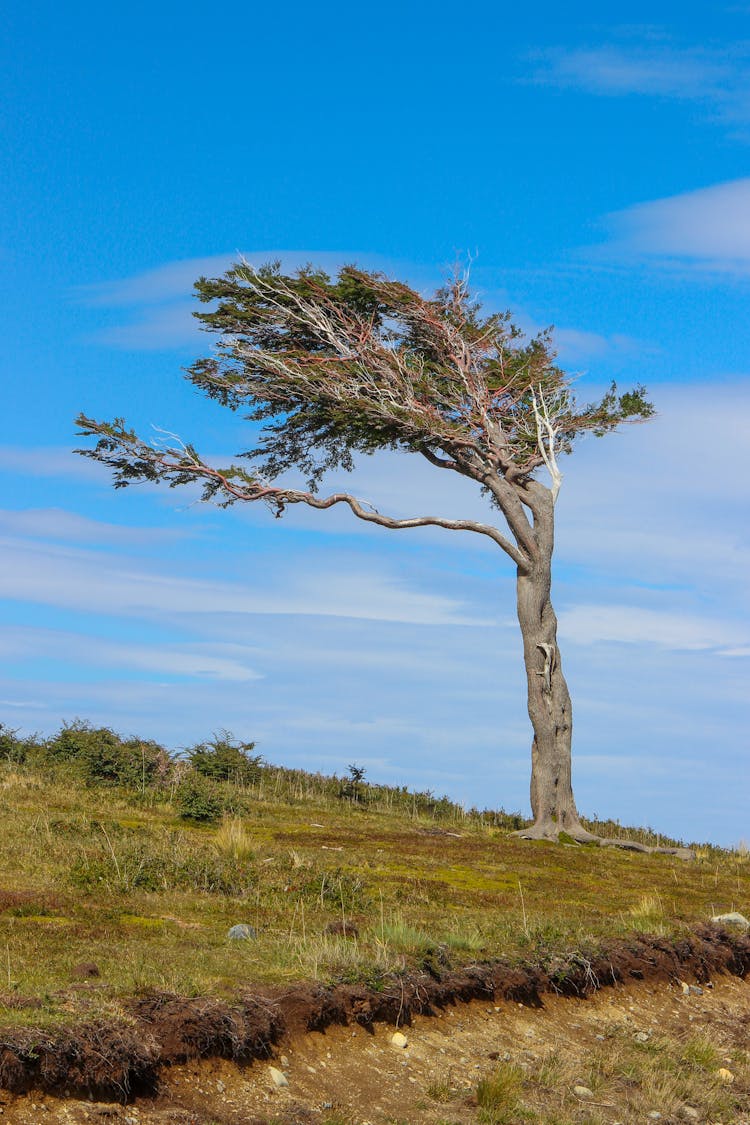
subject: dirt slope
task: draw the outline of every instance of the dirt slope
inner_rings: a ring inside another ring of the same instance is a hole
[[[750,983],[740,975],[707,971],[698,964],[680,966],[677,972],[661,971],[654,956],[639,969],[632,966],[630,983],[606,984],[579,998],[548,991],[518,999],[491,999],[430,1005],[431,1015],[416,1014],[412,998],[390,1023],[349,1018],[347,1025],[321,1018],[320,999],[305,1008],[295,991],[270,1057],[243,1064],[220,1058],[191,1058],[179,1063],[190,1034],[200,1032],[201,1019],[179,1026],[175,1010],[171,1065],[162,1065],[156,1096],[136,1098],[128,1104],[60,1097],[33,1091],[21,1094],[0,1091],[2,1121],[16,1124],[104,1122],[128,1125],[245,1125],[311,1123],[334,1125],[465,1125],[480,1121],[513,1124],[528,1121],[548,1125],[640,1125],[692,1121],[730,1125],[750,1125]],[[477,1103],[478,1082],[500,1074],[508,1087],[495,1108]],[[280,1025],[273,1014],[284,1007],[283,993],[267,1000],[267,1034]],[[396,1021],[407,1041],[405,1046],[392,1043]],[[152,1015],[170,1016],[170,1008],[152,1003]],[[283,1074],[288,1085],[276,1086],[270,1066]],[[206,1010],[206,1027],[213,1016]]]

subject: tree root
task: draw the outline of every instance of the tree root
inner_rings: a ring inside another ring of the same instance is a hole
[[[561,837],[576,844],[593,844],[603,847],[615,847],[625,850],[648,854],[660,854],[673,855],[685,860],[695,860],[695,852],[689,848],[646,845],[626,838],[605,838],[588,831],[579,823],[561,828],[552,821],[547,822],[541,821],[526,828],[515,831],[512,835],[521,839],[560,842]]]

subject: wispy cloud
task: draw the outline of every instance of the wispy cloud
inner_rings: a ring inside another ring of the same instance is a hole
[[[40,508],[19,510],[0,509],[0,534],[68,542],[84,542],[109,546],[115,544],[124,546],[182,538],[188,530],[119,525],[95,520],[75,512],[59,508]]]
[[[75,454],[70,448],[21,446],[0,445],[0,471],[21,476],[65,478],[74,478],[93,481],[102,479],[100,467],[91,461]]]
[[[734,647],[747,636],[741,625],[730,622],[708,619],[695,614],[677,613],[631,605],[604,605],[591,604],[570,607],[559,614],[561,634],[575,643],[587,645],[600,642],[611,642],[635,645],[656,645],[672,650],[689,651],[716,649],[722,655],[744,655],[741,649]]]
[[[607,254],[620,254],[667,265],[687,266],[704,271],[714,271],[747,274],[750,270],[750,178],[742,178],[669,197],[641,203],[609,216],[608,221],[613,237],[603,250]]]
[[[139,644],[124,640],[108,640],[95,636],[61,630],[8,627],[0,630],[0,659],[12,659],[16,664],[22,660],[61,661],[68,669],[74,665],[98,668],[124,668],[149,673],[158,680],[174,677],[189,679],[243,682],[262,678],[252,666],[253,652],[243,645],[223,643]]]
[[[644,36],[641,42],[608,43],[570,48],[556,47],[534,54],[536,66],[533,77],[537,83],[577,89],[596,95],[614,96],[637,95],[674,99],[698,103],[726,122],[740,124],[750,120],[750,81],[748,77],[748,47],[742,43],[730,49],[707,46],[678,46],[666,40]]]
[[[452,599],[412,589],[406,583],[374,568],[353,573],[335,570],[313,573],[291,569],[285,573],[279,568],[273,576],[258,576],[257,586],[185,577],[135,566],[114,556],[44,543],[7,538],[0,541],[0,597],[111,616],[162,617],[175,614],[204,616],[210,614],[251,615],[255,614],[310,615],[423,624],[489,625],[493,622],[462,612],[461,604]]]
[[[311,262],[333,273],[343,265],[355,261],[367,266],[389,272],[394,263],[382,256],[352,251],[276,250],[242,252],[238,251],[170,262],[132,276],[80,287],[72,294],[79,303],[96,308],[120,312],[126,319],[96,330],[89,338],[93,342],[125,350],[167,350],[195,344],[201,329],[192,314],[197,306],[192,294],[195,282],[200,276],[219,277],[234,263],[243,259],[256,266],[278,259],[286,270],[294,270]]]

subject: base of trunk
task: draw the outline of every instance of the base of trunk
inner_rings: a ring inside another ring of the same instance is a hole
[[[561,837],[576,844],[595,844],[602,847],[615,847],[625,850],[648,854],[658,854],[673,855],[686,860],[695,860],[695,853],[691,848],[679,847],[650,846],[626,839],[601,837],[587,830],[578,822],[568,824],[562,827],[551,820],[543,820],[535,823],[526,828],[515,831],[512,835],[521,839],[559,842]]]

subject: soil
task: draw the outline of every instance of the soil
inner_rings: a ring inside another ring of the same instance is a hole
[[[352,985],[257,989],[234,1004],[156,994],[132,1001],[130,1020],[119,1025],[85,1025],[55,1033],[5,1030],[0,1035],[0,1113],[3,1121],[15,1124],[113,1122],[132,1125],[297,1125],[323,1121],[334,1113],[362,1125],[384,1125],[388,1122],[428,1125],[449,1120],[459,1125],[476,1120],[475,1084],[502,1058],[523,1065],[557,1047],[571,1060],[584,1059],[609,1025],[629,1025],[635,1034],[682,1034],[687,1026],[710,1028],[727,1051],[750,1045],[750,939],[709,925],[676,942],[651,936],[615,944],[594,958],[576,954],[526,966],[493,963],[441,974],[436,966],[380,992]],[[459,1097],[447,1108],[429,1097],[429,1089],[447,1081]],[[285,1074],[289,1085],[276,1087],[270,1066]],[[395,1026],[405,1034],[406,1047],[392,1043]],[[750,1090],[747,1116],[731,1125],[750,1125]]]

